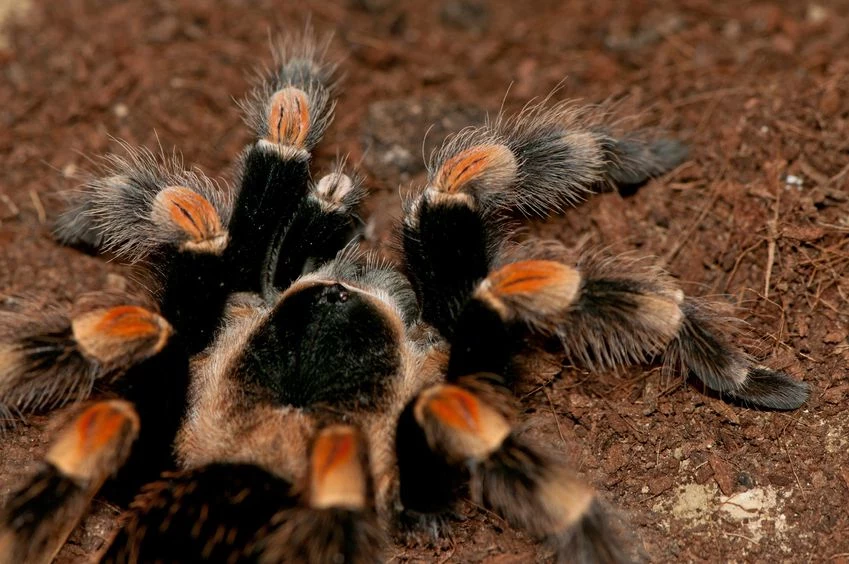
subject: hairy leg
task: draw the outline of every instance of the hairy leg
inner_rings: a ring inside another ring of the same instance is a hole
[[[19,562],[50,562],[61,547],[72,530],[87,511],[89,504],[105,480],[124,463],[139,429],[139,420],[130,404],[120,401],[104,401],[92,405],[76,418],[54,441],[41,468],[22,488],[13,493],[0,512],[0,562],[12,564]]]

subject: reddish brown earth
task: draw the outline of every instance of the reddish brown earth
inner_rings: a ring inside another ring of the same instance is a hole
[[[608,193],[532,229],[574,245],[588,244],[658,256],[693,295],[722,295],[739,307],[753,334],[746,346],[766,362],[812,384],[813,393],[804,408],[790,413],[762,412],[722,403],[678,382],[663,381],[657,369],[595,376],[571,369],[523,398],[525,409],[542,439],[571,457],[576,467],[623,510],[651,561],[722,561],[849,562],[849,339],[849,2],[758,3],[720,0],[589,0],[486,3],[479,0],[304,2],[178,0],[162,1],[42,0],[15,15],[0,46],[0,296],[24,293],[65,298],[121,282],[121,268],[55,245],[48,226],[60,209],[55,193],[74,186],[74,175],[90,166],[89,157],[117,147],[110,135],[136,144],[178,146],[187,161],[214,175],[225,175],[233,157],[250,138],[232,99],[246,92],[249,69],[266,58],[267,35],[286,26],[300,28],[307,13],[318,30],[335,30],[332,54],[344,56],[345,92],[316,161],[324,166],[338,153],[348,153],[369,177],[369,243],[386,245],[392,218],[399,214],[398,187],[422,180],[421,140],[429,126],[428,148],[448,132],[505,105],[512,110],[560,85],[555,97],[617,102],[617,115],[640,114],[639,123],[660,127],[691,144],[691,160],[630,198]],[[495,517],[468,504],[452,542],[433,548],[396,548],[396,560],[518,562],[544,559],[546,553]],[[38,416],[0,438],[0,499],[31,470],[59,417]],[[72,536],[60,559],[79,559],[97,549],[109,535],[117,509],[97,501],[93,515]],[[0,16],[21,1],[0,1]]]

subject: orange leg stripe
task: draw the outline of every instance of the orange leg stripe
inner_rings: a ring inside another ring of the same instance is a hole
[[[299,148],[303,148],[310,126],[309,105],[306,93],[297,88],[287,87],[275,93],[270,100],[270,109],[268,117],[268,140],[276,144],[291,145]]]
[[[539,292],[550,286],[559,285],[572,280],[578,273],[572,269],[555,261],[535,260],[529,260],[506,265],[489,276],[492,286],[492,291],[497,295],[529,294]]]
[[[426,408],[438,421],[450,427],[474,434],[479,433],[481,425],[479,403],[476,397],[463,389],[453,386],[444,386],[427,399]]]
[[[493,166],[498,166],[504,159],[503,152],[508,149],[501,145],[481,145],[463,151],[447,160],[438,171],[435,184],[438,189],[449,192],[456,192],[464,185],[477,178]]]
[[[85,355],[104,363],[111,363],[122,357],[127,361],[134,362],[160,351],[165,345],[171,334],[171,328],[167,321],[157,314],[138,306],[125,305],[106,309],[96,310],[81,315],[72,319],[72,331],[78,346]]]
[[[171,222],[187,234],[189,238],[197,242],[213,238],[221,234],[222,229],[221,222],[217,212],[208,200],[196,192],[188,188],[177,186],[173,186],[165,189],[157,195],[155,206],[161,206],[166,213]]]
[[[141,307],[128,305],[107,309],[94,327],[95,331],[102,334],[123,339],[132,340],[147,337],[154,337],[162,331],[158,315]]]
[[[44,459],[61,470],[66,476],[82,480],[93,480],[92,485],[96,486],[121,464],[130,444],[136,438],[139,428],[139,419],[131,404],[118,400],[100,402],[91,406],[75,419],[71,426],[61,433],[51,447]]]
[[[126,425],[135,425],[135,417],[122,405],[109,402],[97,403],[88,409],[76,420],[75,424],[78,440],[78,447],[81,455],[102,449],[106,445],[113,442],[115,438],[121,436]]]
[[[312,458],[312,465],[315,477],[321,480],[326,476],[336,470],[345,467],[357,458],[357,443],[355,434],[352,430],[326,431],[319,435],[313,447]]]

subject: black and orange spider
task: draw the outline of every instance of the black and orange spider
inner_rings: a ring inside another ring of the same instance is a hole
[[[562,459],[523,434],[512,393],[517,384],[534,376],[533,356],[555,346],[567,360],[597,371],[647,362],[696,378],[724,397],[767,408],[792,410],[806,401],[807,387],[784,373],[761,366],[733,344],[732,324],[710,302],[685,296],[668,273],[644,261],[589,252],[573,258],[557,243],[518,239],[515,218],[556,213],[605,188],[632,189],[680,164],[687,154],[680,143],[636,132],[617,135],[590,111],[567,104],[529,106],[523,112],[456,133],[431,155],[427,185],[406,201],[400,231],[402,267],[356,250],[356,206],[364,195],[361,179],[338,168],[313,181],[309,156],[334,116],[335,71],[308,33],[276,47],[276,64],[242,106],[256,139],[241,154],[234,189],[144,150],[126,148],[127,156],[108,156],[104,169],[77,194],[56,228],[61,242],[89,247],[138,265],[155,291],[143,297],[110,292],[83,296],[73,306],[0,313],[0,406],[7,418],[88,398],[94,386],[108,385],[115,397],[88,404],[55,440],[40,470],[0,510],[0,562],[50,561],[103,485],[111,499],[128,505],[119,532],[99,558],[106,561],[378,562],[390,540],[412,533],[441,534],[458,499],[468,496],[549,545],[560,562],[623,562],[638,557],[606,504]]]

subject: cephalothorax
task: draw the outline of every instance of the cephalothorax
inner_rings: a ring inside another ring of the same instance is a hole
[[[600,189],[635,187],[681,163],[686,153],[679,143],[638,132],[617,134],[589,111],[568,104],[534,106],[451,136],[430,158],[427,184],[404,202],[400,266],[357,251],[353,239],[355,208],[364,195],[361,179],[339,167],[313,181],[309,155],[333,118],[335,73],[308,35],[280,43],[274,65],[242,107],[256,138],[242,153],[233,190],[144,150],[126,148],[127,156],[110,156],[99,176],[85,185],[57,224],[60,241],[90,247],[140,265],[157,291],[142,297],[113,292],[82,296],[72,307],[0,312],[0,409],[11,416],[88,398],[94,384],[108,384],[119,398],[89,403],[53,444],[39,473],[9,498],[0,514],[0,563],[50,560],[104,483],[119,503],[137,494],[113,543],[99,557],[109,561],[173,561],[205,558],[224,561],[373,562],[382,560],[387,543],[407,533],[443,531],[444,517],[460,497],[469,496],[550,546],[559,561],[620,562],[636,557],[596,493],[558,458],[522,433],[511,391],[534,374],[534,352],[555,343],[568,361],[598,370],[650,362],[695,378],[723,396],[766,408],[793,409],[804,403],[808,388],[783,373],[757,364],[733,343],[730,324],[710,302],[685,296],[668,274],[648,262],[590,252],[573,257],[558,243],[518,239],[513,226],[517,217],[556,214]]]

